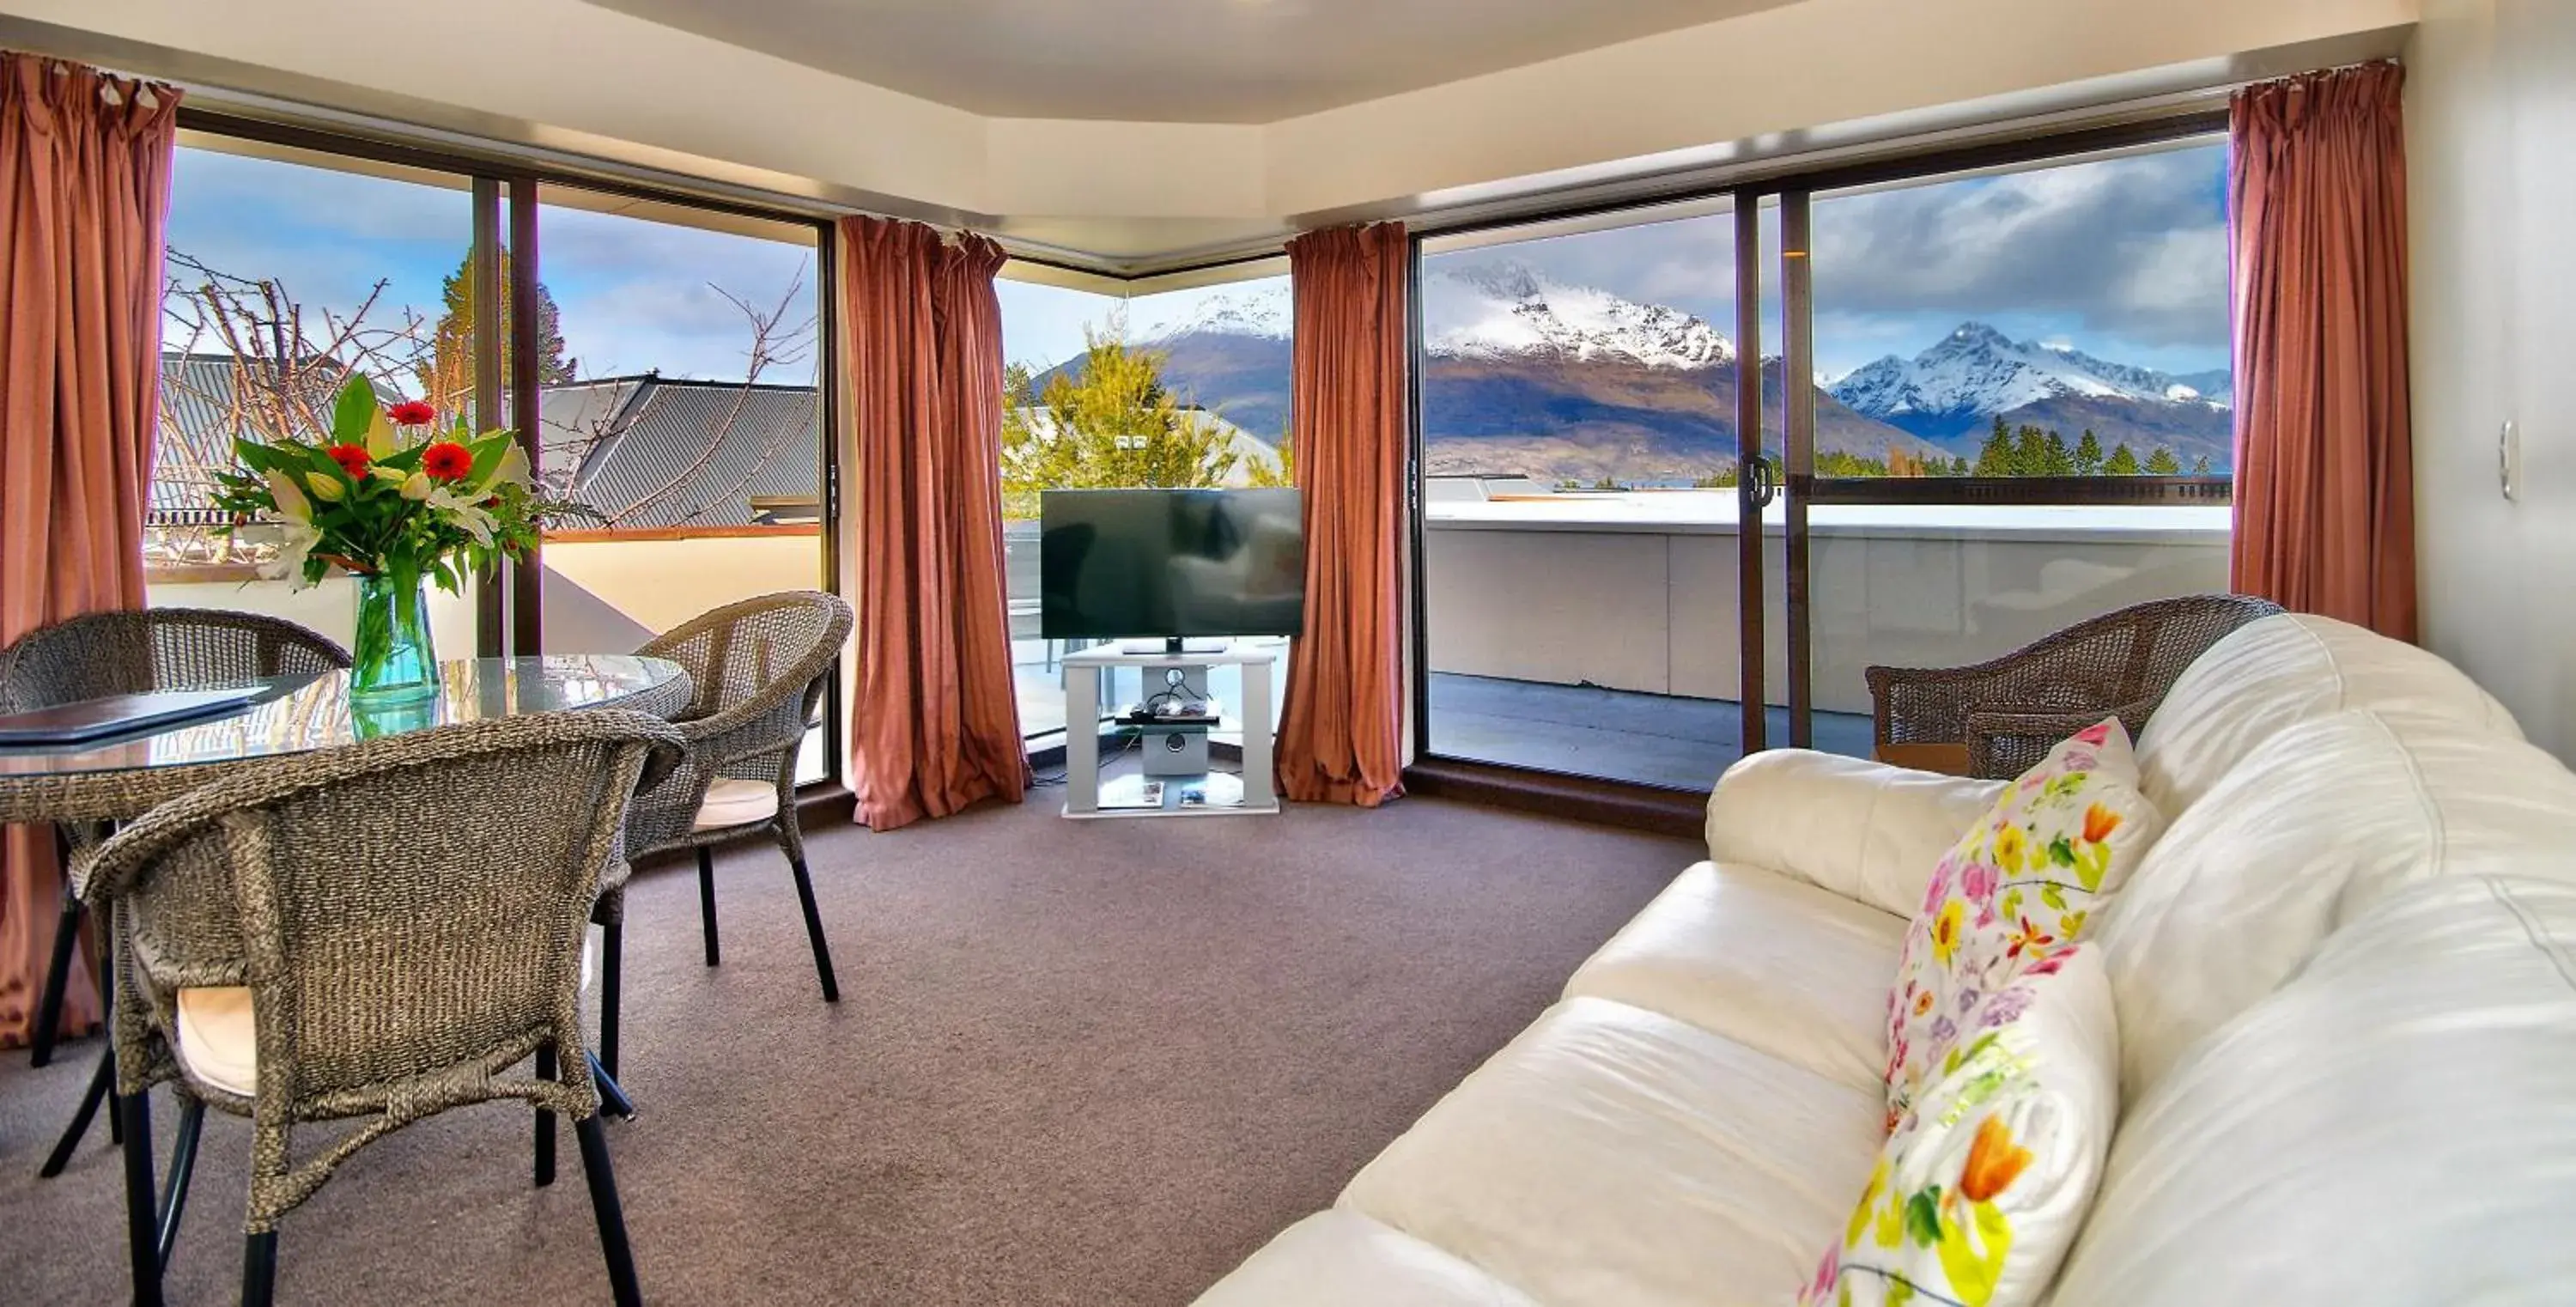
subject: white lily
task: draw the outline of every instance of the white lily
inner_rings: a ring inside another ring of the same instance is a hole
[[[526,485],[530,477],[530,464],[527,455],[519,445],[513,443],[508,447],[490,475],[481,484],[477,493],[487,494],[495,487],[503,483]]]
[[[263,473],[281,515],[290,521],[309,525],[312,515],[311,503],[292,478],[280,472],[273,470]]]
[[[304,480],[314,497],[325,502],[341,502],[347,492],[338,479],[327,474],[316,471],[305,474]]]
[[[400,482],[400,493],[406,500],[417,502],[429,499],[435,487],[435,482],[424,472],[414,471],[407,477],[396,477]]]
[[[459,525],[481,545],[487,547],[493,543],[497,522],[488,511],[444,488],[432,488],[425,497],[427,504],[453,515]]]
[[[261,566],[260,573],[264,580],[289,580],[293,589],[307,588],[304,573],[308,556],[321,540],[323,534],[305,518],[292,518],[280,528],[279,552],[271,561]]]

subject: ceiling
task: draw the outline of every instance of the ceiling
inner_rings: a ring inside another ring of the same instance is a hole
[[[1778,0],[762,0],[588,0],[594,5],[986,116],[1262,124],[1792,3]]]

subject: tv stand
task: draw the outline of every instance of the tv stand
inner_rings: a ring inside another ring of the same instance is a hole
[[[1153,639],[1126,640],[1119,645],[1119,652],[1126,654],[1160,654],[1170,658],[1177,658],[1185,654],[1223,654],[1230,646],[1224,639],[1194,639],[1175,636]]]
[[[1157,640],[1144,652],[1131,652],[1124,646],[1103,646],[1067,654],[1062,665],[1068,707],[1098,705],[1104,668],[1140,668],[1150,686],[1174,670],[1203,691],[1210,665],[1241,667],[1242,703],[1231,706],[1240,715],[1143,724],[1067,722],[1065,816],[1078,818],[1241,815],[1279,812],[1273,779],[1272,672],[1279,650],[1267,646],[1219,647],[1209,652],[1174,651],[1185,642]],[[1100,775],[1102,730],[1106,729],[1122,740],[1133,734],[1193,771],[1203,765],[1208,734],[1223,729],[1241,730],[1241,776],[1211,770],[1191,775],[1124,775],[1104,784]]]

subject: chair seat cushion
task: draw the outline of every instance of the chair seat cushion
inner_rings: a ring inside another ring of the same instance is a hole
[[[732,778],[718,778],[711,785],[693,820],[693,830],[702,831],[748,825],[770,820],[778,811],[777,787],[773,783]]]
[[[1565,986],[1564,996],[1609,998],[1685,1022],[1850,1086],[1881,1094],[1886,1063],[1886,1001],[1907,927],[1906,919],[1764,868],[1704,862],[1688,869],[1578,970]]]
[[[176,1001],[176,1055],[195,1078],[246,1098],[255,1095],[257,1084],[256,1027],[251,991],[247,986],[180,988]]]
[[[1883,1105],[1879,1090],[1842,1084],[1672,1018],[1604,999],[1574,998],[1557,1004],[1441,1101],[1352,1180],[1338,1206],[1426,1242],[1535,1300],[1559,1307],[1772,1307],[1789,1300],[1814,1264],[1815,1251],[1840,1230],[1880,1148]]]

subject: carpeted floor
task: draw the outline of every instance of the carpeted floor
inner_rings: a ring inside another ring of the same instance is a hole
[[[885,835],[839,827],[812,838],[812,860],[844,996],[837,1008],[820,1002],[783,863],[768,848],[731,851],[717,868],[725,965],[701,966],[694,877],[684,865],[641,874],[630,899],[625,1080],[643,1115],[608,1130],[647,1298],[665,1303],[1182,1304],[1291,1220],[1326,1204],[1359,1166],[1545,1006],[1577,963],[1697,855],[1692,844],[1415,797],[1374,812],[1302,806],[1277,819],[1063,822],[1045,790],[1021,807],[995,807]],[[425,1122],[363,1152],[282,1227],[281,1302],[418,1304],[604,1300],[607,1285],[568,1127],[555,1186],[530,1188],[528,1115],[496,1104]],[[0,1301],[102,1304],[125,1297],[120,1170],[102,1126],[63,1178],[38,1182],[33,1173],[90,1072],[93,1040],[36,1072],[17,1051],[0,1057]],[[231,1302],[236,1289],[246,1124],[214,1115],[169,1281],[173,1303]],[[174,1110],[155,1096],[164,1167]]]

